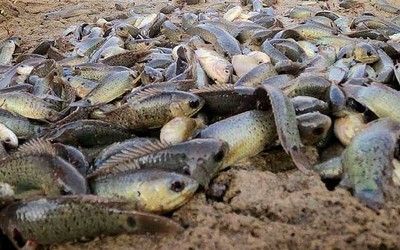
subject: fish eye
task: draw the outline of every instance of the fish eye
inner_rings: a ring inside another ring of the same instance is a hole
[[[229,75],[230,71],[229,69],[225,69],[224,71],[227,75],[228,73]]]
[[[121,27],[117,28],[121,31],[123,31],[123,27]]]
[[[218,152],[214,157],[214,159],[217,163],[218,162],[222,161],[225,155],[224,151],[222,149],[219,151]]]
[[[127,223],[129,227],[134,228],[136,227],[136,220],[132,217],[128,217],[127,219]]]
[[[197,108],[200,104],[199,100],[194,100],[196,101],[189,101],[189,106],[192,108]]]
[[[372,52],[371,51],[367,51],[367,56],[372,56]]]
[[[177,192],[177,193],[182,191],[185,187],[185,184],[181,181],[174,181],[171,185],[170,189],[175,192]]]

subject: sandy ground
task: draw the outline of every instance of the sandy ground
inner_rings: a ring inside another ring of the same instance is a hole
[[[186,228],[185,232],[179,235],[154,236],[150,235],[123,235],[116,237],[107,237],[84,243],[72,243],[65,245],[51,247],[57,249],[168,249],[174,248],[183,249],[205,248],[210,249],[242,249],[246,248],[269,249],[400,249],[400,200],[396,197],[389,198],[384,209],[378,214],[363,206],[345,190],[338,188],[330,192],[319,178],[305,176],[293,168],[292,164],[282,151],[278,150],[259,155],[221,173],[213,183],[214,193],[201,191],[187,204],[173,214],[172,218]],[[0,40],[10,35],[20,35],[25,42],[23,49],[28,49],[42,40],[56,37],[67,27],[72,24],[92,21],[96,18],[123,13],[132,8],[144,12],[153,12],[159,9],[163,1],[135,1],[135,7],[131,1],[79,0],[20,0],[15,3],[15,9],[11,8],[4,0],[0,0],[0,9],[5,9],[5,18],[0,19]],[[303,4],[317,9],[321,7],[331,9],[343,14],[353,16],[364,11],[370,11],[385,17],[391,16],[378,11],[365,2],[355,9],[345,10],[339,8],[337,0],[325,2],[311,2],[278,0],[277,13],[282,14],[294,5]],[[93,14],[80,16],[62,20],[43,20],[43,13],[78,4],[92,10]],[[211,2],[204,5],[186,6],[182,10],[214,8],[221,10],[232,5],[236,2]],[[123,11],[116,10],[115,3],[120,3],[127,9]],[[290,21],[282,16],[285,22]]]

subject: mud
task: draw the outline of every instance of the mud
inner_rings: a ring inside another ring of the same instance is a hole
[[[211,190],[201,191],[187,204],[170,216],[186,228],[184,234],[159,236],[149,235],[123,235],[115,237],[98,238],[92,241],[65,244],[50,247],[54,249],[186,249],[206,248],[211,249],[344,249],[400,249],[400,201],[397,196],[389,197],[384,208],[378,214],[362,205],[346,190],[338,188],[330,192],[324,183],[317,176],[306,176],[293,169],[293,165],[285,154],[280,149],[274,149],[222,172],[215,180]],[[22,49],[29,49],[40,41],[57,37],[68,26],[77,23],[92,21],[97,18],[125,13],[130,9],[149,13],[159,10],[165,1],[132,1],[78,0],[20,0],[12,2],[0,0],[0,9],[4,10],[4,15],[0,20],[0,40],[11,35],[21,36],[25,42]],[[350,16],[367,11],[383,17],[390,17],[390,14],[378,11],[366,1],[360,1],[360,6],[354,9],[345,10],[338,7],[338,1],[314,2],[280,0],[275,6],[277,14],[283,14],[291,7],[298,4],[306,5],[312,8],[325,8]],[[61,20],[44,20],[42,14],[62,8],[79,4],[94,11],[92,13]],[[207,4],[183,7],[182,12],[210,8],[221,10],[238,3],[209,0]],[[285,22],[291,22],[288,18],[280,17]],[[118,9],[114,3],[119,3]]]

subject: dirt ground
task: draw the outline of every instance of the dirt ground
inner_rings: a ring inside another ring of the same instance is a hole
[[[340,188],[329,191],[321,180],[314,176],[305,176],[296,170],[286,170],[292,168],[292,164],[280,150],[275,152],[267,152],[222,172],[214,182],[214,188],[221,190],[221,195],[217,196],[201,191],[187,204],[172,214],[172,218],[183,225],[186,229],[183,234],[162,236],[144,235],[124,235],[112,237],[99,238],[87,243],[71,243],[64,245],[51,247],[55,249],[168,249],[174,248],[183,249],[205,248],[210,249],[334,249],[400,249],[400,199],[389,198],[384,208],[378,214],[360,204],[349,192]],[[0,0],[0,9],[4,10],[5,16],[0,21],[0,40],[12,35],[21,36],[25,42],[22,49],[28,49],[42,40],[57,37],[67,27],[72,24],[92,21],[97,18],[126,12],[130,9],[145,12],[156,12],[165,1],[134,1],[92,0],[17,0],[13,7]],[[389,18],[390,14],[379,12],[366,1],[361,1],[361,5],[353,9],[345,10],[338,7],[338,1],[310,2],[287,0],[278,0],[275,11],[281,15],[295,5],[303,4],[317,9],[321,7],[330,9],[345,15],[354,16],[364,11],[368,11]],[[93,10],[92,14],[86,14],[64,20],[43,20],[43,14],[63,7],[77,5]],[[206,4],[183,7],[182,11],[211,8],[219,10],[235,5],[237,1],[222,2],[209,0]],[[116,10],[115,3],[119,3],[126,8],[123,12]],[[288,18],[280,17],[287,23]]]

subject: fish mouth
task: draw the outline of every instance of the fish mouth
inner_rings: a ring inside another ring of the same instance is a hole
[[[163,198],[161,203],[159,203],[156,209],[152,208],[152,212],[160,214],[167,213],[171,211],[173,211],[182,206],[189,201],[197,190],[199,185],[195,180],[190,181],[192,182],[186,184],[184,190],[178,193],[173,194]]]

